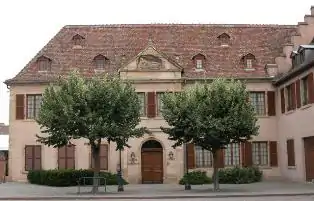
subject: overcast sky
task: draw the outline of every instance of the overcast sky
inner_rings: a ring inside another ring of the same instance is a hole
[[[303,19],[304,15],[310,13],[311,3],[314,4],[313,0],[304,0],[300,1],[290,0],[266,0],[262,1],[242,0],[223,0],[219,1],[207,0],[195,0],[191,1],[183,0],[159,0],[155,1],[133,0],[64,0],[1,0],[0,3],[0,107],[0,122],[8,123],[9,115],[9,93],[3,81],[16,75],[30,60],[64,25],[71,24],[109,24],[152,23],[202,23],[247,24],[296,24]]]

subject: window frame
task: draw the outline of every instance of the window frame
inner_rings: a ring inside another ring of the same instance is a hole
[[[305,106],[305,105],[309,104],[309,95],[308,76],[306,76],[302,78],[301,81],[300,86],[301,106]]]
[[[269,148],[269,144],[268,141],[253,141],[252,144],[252,164],[258,166],[270,166]],[[266,144],[265,154],[262,154],[261,145],[262,144]],[[263,155],[265,158],[265,156],[267,157],[266,160],[267,161],[266,164],[263,164],[262,161]],[[256,154],[255,153],[257,153],[258,157],[258,163],[255,163],[256,160],[255,159]],[[257,149],[254,149],[257,144]],[[254,151],[256,150],[256,152]]]
[[[26,119],[36,119],[37,116],[38,118],[38,113],[40,110],[43,98],[43,95],[41,94],[26,94]],[[29,101],[29,97],[32,97],[32,107],[31,111],[28,110],[30,109],[29,106],[30,106]],[[36,98],[40,97],[40,103],[38,106],[37,103],[38,99]],[[31,116],[30,114],[31,112]]]
[[[42,170],[42,146],[40,145],[27,145],[27,143],[24,147],[24,170],[28,172],[28,171],[37,170]],[[26,153],[26,151],[27,147],[31,147],[32,151],[32,158],[31,156],[32,163],[32,167],[31,169],[27,169],[27,158],[28,160]],[[39,169],[37,169],[35,168],[36,164],[35,165],[36,158],[35,149],[36,147],[40,147],[40,165]]]
[[[266,116],[266,92],[264,91],[250,91],[249,94],[249,98],[252,105],[254,109],[257,116]],[[254,100],[252,97],[254,94]],[[262,101],[260,100],[262,97]]]
[[[140,113],[141,118],[142,117],[146,117],[147,115],[147,96],[145,92],[136,92],[140,101],[141,108]],[[142,94],[143,94],[143,100],[144,98],[143,102],[143,106],[141,103],[141,99],[139,95]],[[143,111],[142,113],[141,111],[142,109]]]
[[[229,144],[226,148],[225,150],[224,148],[224,162],[225,166],[230,167],[240,166],[241,164],[241,147],[240,143],[233,143]],[[234,150],[238,150],[238,153],[236,157],[238,162],[237,164],[233,164],[236,162],[234,162],[235,156],[234,158],[235,153],[234,155]],[[225,154],[228,154],[226,153],[229,147],[230,147],[230,156]],[[234,145],[237,145],[236,149],[234,149]],[[230,158],[230,163],[229,165],[229,160],[226,158]]]
[[[196,59],[196,69],[203,69],[203,59]]]
[[[160,116],[162,116],[161,111],[162,108],[160,106],[162,105],[161,96],[165,94],[167,92],[156,92],[156,106],[157,104],[156,109],[156,116],[162,117]]]
[[[195,157],[195,167],[198,168],[208,168],[213,167],[213,157],[211,152],[210,151],[203,148],[199,146],[195,145],[194,147]],[[201,157],[201,160],[197,160],[200,159]],[[204,163],[209,162],[206,164]],[[208,156],[209,153],[209,158]],[[205,160],[206,159],[208,160]]]
[[[286,104],[285,102],[286,106],[286,110],[288,111],[293,110],[292,99],[293,99],[292,94],[292,86],[291,84],[285,87],[285,98]]]
[[[75,145],[67,145],[64,147],[62,147],[58,148],[58,167],[59,171],[61,169],[72,169],[68,167],[69,160],[73,160],[74,164],[74,169],[76,169],[76,156],[75,158],[76,154],[76,150]],[[65,166],[64,168],[60,168],[60,164],[59,161],[60,159],[59,152],[61,148],[65,148],[65,158],[64,156],[65,162]],[[68,153],[70,150],[69,151],[70,147],[71,146],[73,146],[73,152],[74,150],[73,157],[69,157]]]
[[[295,143],[294,139],[288,139],[286,140],[286,144],[287,160],[287,166],[290,167],[295,167],[296,163],[295,162]],[[289,142],[292,143],[292,153],[290,153],[289,148]],[[291,154],[293,155],[290,155]]]

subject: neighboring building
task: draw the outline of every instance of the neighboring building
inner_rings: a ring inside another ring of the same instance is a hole
[[[255,137],[252,142],[243,144],[232,144],[220,154],[219,167],[228,167],[238,165],[246,166],[257,165],[264,171],[265,177],[281,177],[297,181],[314,180],[314,165],[310,159],[314,157],[314,140],[310,137],[314,135],[314,110],[312,106],[314,102],[313,63],[313,45],[309,45],[314,38],[314,7],[311,7],[311,15],[304,16],[304,21],[296,25],[218,25],[210,24],[186,25],[178,24],[116,25],[66,26],[13,78],[5,82],[10,88],[10,146],[9,161],[10,167],[9,175],[13,181],[25,181],[27,170],[38,169],[71,168],[91,168],[90,148],[85,140],[73,140],[75,146],[57,149],[37,144],[35,135],[41,131],[34,120],[40,108],[41,96],[46,86],[60,75],[65,75],[75,69],[84,75],[89,77],[106,73],[115,73],[124,79],[132,80],[142,102],[142,126],[148,127],[153,133],[140,139],[130,139],[131,148],[123,151],[122,159],[123,175],[131,183],[176,183],[184,173],[183,147],[171,148],[172,142],[167,139],[167,135],[161,132],[160,126],[167,126],[160,113],[161,104],[160,97],[167,90],[180,91],[191,84],[220,76],[231,77],[247,81],[247,88],[259,118],[258,122],[260,126],[259,135]],[[189,169],[205,169],[210,173],[212,169],[212,158],[209,152],[188,144]],[[101,150],[101,170],[116,172],[119,157],[114,144],[103,143]],[[153,153],[151,148],[155,148]]]
[[[5,176],[8,176],[8,158],[9,140],[9,126],[4,124],[5,123],[0,123],[0,183],[4,178],[5,180]]]

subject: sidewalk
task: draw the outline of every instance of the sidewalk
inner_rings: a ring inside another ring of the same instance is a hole
[[[50,187],[19,183],[8,183],[0,184],[0,200],[60,200],[89,199],[160,199],[183,198],[215,198],[238,197],[288,196],[314,195],[314,184],[306,184],[286,182],[269,182],[264,182],[251,184],[231,185],[230,184],[220,185],[222,191],[218,192],[212,192],[212,185],[192,186],[192,190],[188,191],[185,191],[183,186],[173,184],[131,185],[125,185],[125,192],[117,192],[117,186],[107,186],[107,192],[104,192],[104,188],[99,188],[102,193],[95,195],[89,194],[91,187],[87,188],[88,187],[81,188],[81,194],[77,194],[77,187]]]

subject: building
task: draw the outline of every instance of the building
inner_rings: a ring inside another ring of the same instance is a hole
[[[311,15],[304,15],[304,21],[294,25],[226,25],[204,24],[192,25],[170,24],[128,25],[95,25],[87,26],[79,25],[65,26],[48,43],[15,77],[4,82],[10,87],[10,132],[9,175],[13,181],[25,181],[28,169],[78,168],[91,168],[90,148],[85,140],[73,141],[74,146],[56,149],[38,144],[35,137],[41,130],[34,120],[40,107],[41,95],[45,87],[59,75],[65,75],[75,69],[85,76],[89,77],[109,72],[115,73],[124,79],[132,80],[142,102],[142,125],[147,127],[152,131],[152,135],[145,135],[142,139],[130,139],[131,148],[124,150],[122,156],[123,176],[131,183],[176,183],[183,174],[183,147],[171,149],[172,143],[159,128],[166,125],[160,114],[160,95],[167,90],[179,91],[188,86],[204,79],[212,79],[218,76],[231,77],[247,81],[247,89],[250,93],[251,101],[257,112],[260,127],[259,134],[251,143],[230,145],[220,156],[220,167],[258,165],[263,171],[266,178],[280,177],[296,181],[311,181],[314,177],[314,164],[310,160],[314,153],[314,126],[312,122],[314,118],[313,60],[314,14],[314,7],[311,7]],[[203,169],[211,173],[212,160],[209,152],[188,144],[189,169]],[[104,142],[101,149],[101,170],[115,172],[119,163],[115,145]]]
[[[9,140],[9,126],[4,124],[5,123],[0,123],[0,183],[6,180],[6,176],[8,176],[8,158]]]

